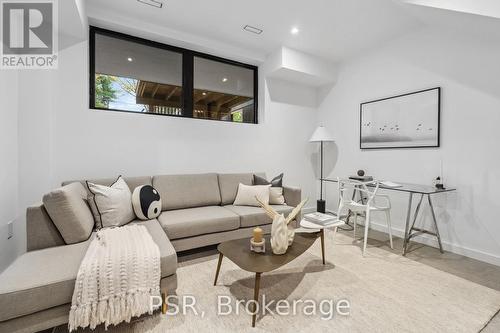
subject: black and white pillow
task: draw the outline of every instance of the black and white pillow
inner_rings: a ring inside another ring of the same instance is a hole
[[[132,196],[132,205],[135,213],[138,218],[142,220],[148,220],[153,219],[159,216],[161,212],[162,203],[161,202],[161,197],[156,189],[149,185],[142,185],[134,189]]]
[[[269,204],[281,205],[285,204],[285,201],[283,193],[283,187],[282,182],[284,173],[282,173],[275,177],[270,181],[268,181],[264,178],[256,175],[254,175],[254,185],[271,185],[269,197]]]

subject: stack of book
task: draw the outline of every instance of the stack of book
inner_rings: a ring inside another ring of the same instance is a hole
[[[350,178],[348,179],[357,180],[363,182],[369,182],[373,181],[373,177],[372,176],[368,176],[364,175],[364,176],[353,175],[348,177]]]
[[[318,225],[323,226],[327,226],[333,224],[338,221],[337,217],[332,215],[322,213],[318,212],[314,212],[314,213],[305,214],[304,217],[305,220]]]

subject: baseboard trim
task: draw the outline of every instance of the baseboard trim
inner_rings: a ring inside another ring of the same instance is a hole
[[[500,256],[488,253],[478,250],[469,248],[456,244],[445,241],[442,238],[442,245],[444,250],[471,258],[491,264],[498,266],[500,266]],[[426,235],[420,235],[412,238],[412,242],[416,242],[433,247],[438,248],[438,243],[436,238],[432,236]],[[386,224],[379,223],[376,221],[372,221],[371,228],[375,230],[387,233],[388,232]],[[392,227],[392,231],[393,235],[402,238],[404,237],[404,230],[397,228]]]
[[[461,255],[481,261],[498,266],[500,266],[500,256],[469,248],[442,240],[443,249],[450,252]],[[412,238],[412,241],[433,247],[438,248],[438,243],[435,237],[427,235],[420,235]],[[388,233],[387,227],[385,223],[380,223],[376,221],[372,221],[371,228],[378,231]],[[402,238],[404,237],[404,229],[392,228],[393,235]],[[317,211],[315,206],[311,207],[307,207],[303,208],[303,213],[305,214]]]

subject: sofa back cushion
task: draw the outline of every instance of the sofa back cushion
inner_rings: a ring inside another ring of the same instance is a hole
[[[48,214],[45,207],[41,202],[27,208],[26,216],[27,248],[27,252],[51,247],[64,245],[66,244],[59,231]]]
[[[81,183],[73,183],[54,190],[43,196],[43,204],[49,215],[60,233],[66,244],[71,244],[81,242],[87,240],[90,236],[94,227],[94,218],[90,209],[87,203],[87,192]]]
[[[117,176],[113,178],[91,179],[81,180],[77,180],[63,181],[62,186],[77,182],[81,183],[87,191],[87,197],[92,195],[89,190],[86,184],[87,180],[92,183],[106,186],[110,186],[117,180]],[[125,177],[123,178],[129,187],[132,193],[136,187],[143,185],[152,185],[152,180],[150,176],[141,176],[139,177]]]
[[[222,205],[228,205],[233,203],[236,197],[238,191],[238,187],[240,183],[246,185],[253,185],[253,177],[254,173],[232,173],[228,174],[219,174],[218,177],[219,184],[221,196]],[[258,175],[265,178],[265,173],[255,173]]]
[[[171,175],[164,175],[154,176],[152,182],[152,186],[159,192],[162,199],[162,211],[169,210],[189,208],[216,205],[220,205],[221,199],[218,182],[217,174],[213,173],[207,174]]]

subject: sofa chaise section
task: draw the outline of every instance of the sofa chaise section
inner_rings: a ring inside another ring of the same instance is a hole
[[[0,322],[27,315],[71,302],[74,286],[80,264],[92,239],[83,242],[69,245],[54,247],[26,253],[21,256],[0,275],[0,318]]]
[[[43,203],[27,208],[27,246],[28,252],[16,259],[5,271],[0,274],[0,310],[0,332],[34,332],[67,323],[75,283],[80,264],[91,241],[95,236],[95,231],[87,241],[67,245],[44,208]],[[174,248],[157,220],[145,221],[132,221],[131,224],[138,223],[145,226],[160,250],[161,279],[160,284],[161,289],[169,294],[175,292],[177,285],[177,256]]]

